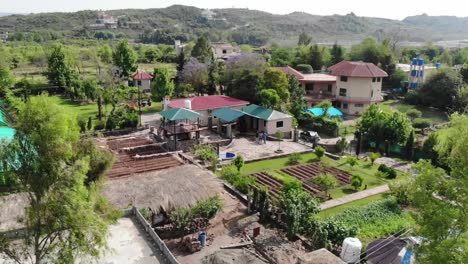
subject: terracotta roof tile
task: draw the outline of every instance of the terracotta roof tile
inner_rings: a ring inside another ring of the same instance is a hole
[[[331,72],[331,74],[337,76],[360,77],[366,77],[370,78],[375,77],[388,77],[387,73],[372,63],[368,63],[360,61],[342,61],[328,68]]]

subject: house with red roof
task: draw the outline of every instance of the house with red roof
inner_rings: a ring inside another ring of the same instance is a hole
[[[212,112],[219,109],[228,108],[240,110],[245,106],[247,106],[250,102],[223,95],[210,95],[208,96],[198,96],[187,98],[175,99],[167,101],[164,101],[166,108],[186,108],[201,114],[200,121],[201,125],[205,125],[209,126],[215,122],[217,122],[217,117],[212,116]]]
[[[310,106],[314,105],[322,101],[327,99],[333,101],[336,96],[336,76],[331,75],[324,73],[303,73],[298,71],[291,67],[288,66],[284,67],[274,67],[277,69],[282,71],[287,74],[295,76],[305,91],[305,98]]]
[[[133,86],[137,87],[143,91],[148,92],[150,92],[151,86],[151,81],[153,78],[153,76],[151,74],[144,72],[137,71],[132,77],[133,81]]]
[[[337,80],[336,82],[337,92],[334,102],[334,106],[340,109],[343,113],[357,115],[365,111],[370,104],[384,100],[381,93],[382,87],[382,81],[384,77],[388,77],[387,73],[374,64],[360,61],[342,61],[328,68],[331,74],[332,75],[336,76]]]

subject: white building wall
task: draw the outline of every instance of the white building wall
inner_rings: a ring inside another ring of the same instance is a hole
[[[134,80],[134,86],[139,88],[140,89],[144,91],[150,91],[151,87],[151,81],[149,80],[143,80],[139,81],[141,82],[139,86],[138,81],[139,80]]]
[[[274,134],[278,131],[280,131],[286,134],[290,133],[292,130],[292,118],[283,118],[285,119],[271,120],[267,121],[266,124],[266,131],[269,135],[274,136]],[[283,126],[281,127],[277,127],[277,122],[279,122],[281,121],[283,122]]]

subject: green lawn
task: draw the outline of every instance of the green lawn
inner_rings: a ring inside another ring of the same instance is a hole
[[[142,113],[146,114],[159,112],[162,111],[163,107],[162,103],[160,102],[152,102],[152,105],[148,107],[149,106],[142,108]]]
[[[70,99],[57,96],[52,96],[57,102],[60,105],[64,107],[74,114],[79,118],[81,118],[87,120],[90,116],[94,119],[96,119],[97,118],[98,108],[96,103],[90,104],[80,104],[72,102]],[[105,107],[103,107],[103,111],[106,112],[106,107],[109,112],[111,108],[110,104],[109,106]]]
[[[433,124],[443,123],[448,121],[447,115],[443,112],[435,109],[407,104],[402,101],[389,100],[384,102],[380,103],[380,106],[382,110],[390,112],[397,111],[404,113],[412,109],[416,109],[422,112],[422,117],[431,120]]]
[[[368,189],[387,184],[395,180],[380,178],[375,175],[378,170],[378,165],[374,164],[372,167],[369,161],[358,160],[357,164],[352,167],[345,162],[345,159],[341,159],[337,161],[324,156],[321,161],[325,164],[348,172],[352,175],[357,175],[363,178],[362,190],[366,184]],[[288,166],[287,164],[288,158],[284,156],[283,158],[279,158],[247,163],[242,167],[241,173],[248,175],[256,172],[267,171],[271,172],[279,170]],[[330,190],[330,195],[334,198],[342,197],[357,191],[350,185],[346,185]],[[314,153],[307,153],[301,155],[302,158],[300,162],[305,163],[318,160]],[[408,177],[408,174],[399,171],[397,171],[397,179]],[[277,176],[277,172],[275,172],[275,176]]]

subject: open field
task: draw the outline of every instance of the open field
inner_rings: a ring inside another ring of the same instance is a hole
[[[381,108],[385,111],[393,112],[394,111],[398,111],[404,113],[412,109],[416,109],[422,112],[422,118],[425,118],[431,120],[433,124],[437,124],[447,122],[448,118],[447,114],[437,109],[411,105],[401,101],[391,100],[380,103]]]

